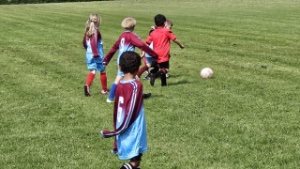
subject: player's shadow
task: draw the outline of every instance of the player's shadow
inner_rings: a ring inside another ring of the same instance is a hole
[[[185,79],[180,79],[180,80],[177,78],[182,76],[180,75],[173,74],[171,75],[167,78],[167,82],[168,86],[179,85],[190,83],[189,81]],[[178,79],[176,82],[172,81],[170,81],[174,79]]]
[[[168,86],[179,85],[190,83],[189,81],[185,80],[179,80],[176,82],[167,82]]]

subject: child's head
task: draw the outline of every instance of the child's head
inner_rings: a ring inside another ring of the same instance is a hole
[[[120,57],[119,64],[119,65],[122,72],[124,72],[124,74],[128,73],[133,74],[133,75],[137,73],[141,64],[141,59],[138,53],[137,53],[133,51],[125,51],[125,53],[124,51]]]
[[[165,26],[166,18],[164,15],[160,14],[159,14],[155,16],[154,19],[155,25],[158,27],[164,27]]]
[[[86,30],[86,35],[89,36],[93,35],[95,33],[95,29],[100,26],[101,20],[100,16],[97,15],[99,14],[90,14],[90,15],[86,23],[86,27],[85,32]]]
[[[171,20],[167,19],[165,23],[165,28],[169,29],[170,31],[172,29],[173,23]]]
[[[124,19],[123,20],[121,24],[122,27],[127,30],[132,30],[130,31],[134,30],[134,28],[136,25],[136,20],[135,19],[131,17],[128,17]]]

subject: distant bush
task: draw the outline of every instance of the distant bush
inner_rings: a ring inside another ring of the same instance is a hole
[[[0,0],[0,4],[30,4],[45,3],[57,3],[72,2],[81,2],[96,1],[94,0]],[[100,1],[109,1],[107,0],[97,0]]]

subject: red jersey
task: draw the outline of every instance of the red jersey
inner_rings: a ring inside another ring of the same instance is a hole
[[[146,41],[147,44],[150,45],[152,41],[153,43],[153,48],[154,52],[158,55],[157,63],[161,63],[164,62],[169,61],[170,55],[170,40],[174,41],[175,39],[176,41],[176,37],[171,30],[162,27],[158,27],[149,35]]]

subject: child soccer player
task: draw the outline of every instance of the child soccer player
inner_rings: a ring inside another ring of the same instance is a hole
[[[153,57],[157,58],[157,54],[144,43],[137,35],[133,33],[136,23],[135,19],[131,17],[127,17],[122,21],[121,25],[125,30],[120,36],[104,59],[104,64],[107,65],[110,61],[116,51],[119,50],[119,51],[117,62],[118,66],[119,64],[119,59],[122,53],[126,51],[135,51],[135,47],[137,47],[144,51]],[[119,82],[122,78],[123,78],[124,74],[118,67],[118,72],[114,82],[111,87],[110,90],[107,100],[108,103],[113,102],[115,95],[115,90]],[[150,93],[145,95],[145,97],[151,95]]]
[[[108,92],[107,87],[107,78],[105,70],[105,68],[102,64],[104,63],[102,63],[104,56],[103,46],[102,39],[100,32],[98,28],[100,25],[100,18],[101,17],[96,14],[91,14],[88,19],[86,23],[86,25],[84,37],[82,42],[84,47],[86,51],[86,58],[87,68],[89,69],[89,73],[86,79],[86,83],[84,86],[84,92],[85,96],[90,96],[90,87],[95,77],[96,72],[100,72],[100,79],[102,87],[101,94],[105,94]]]
[[[153,67],[154,64],[156,64],[156,62],[154,58],[153,58],[148,54],[144,52],[143,51],[142,57],[145,65],[140,68],[137,74],[137,79],[140,79],[142,73],[144,73],[144,72],[149,70],[150,67]],[[155,27],[153,26],[151,26],[151,28],[149,32],[149,36],[151,32],[155,30]],[[153,49],[153,44],[152,42],[149,46],[149,48]],[[149,71],[147,75],[145,78],[147,81],[149,77]]]
[[[114,106],[114,131],[101,130],[101,135],[105,138],[116,136],[118,154],[119,160],[130,160],[130,162],[123,165],[120,169],[140,169],[140,163],[143,152],[144,154],[147,150],[147,138],[145,116],[143,102],[143,87],[141,82],[135,79],[135,76],[141,64],[141,60],[140,56],[135,52],[131,51],[123,52],[119,59],[119,63],[120,69],[124,74],[124,76],[118,85],[116,89],[115,99]]]
[[[173,26],[173,22],[171,20],[167,19],[165,23],[165,28],[171,30]],[[170,68],[168,67],[166,75],[167,79],[169,76],[169,74]],[[181,45],[179,41],[175,40],[174,42],[178,44],[179,46],[183,46],[182,43]],[[170,56],[169,60],[171,58],[171,54]]]
[[[153,50],[157,53],[158,57],[156,61],[158,65],[158,66],[151,70],[150,73],[150,82],[151,86],[153,86],[155,81],[155,78],[160,77],[161,77],[161,86],[167,86],[166,78],[166,74],[169,67],[170,51],[170,39],[174,42],[179,45],[179,47],[183,49],[184,47],[176,38],[176,37],[171,30],[164,28],[166,21],[167,21],[165,16],[160,14],[159,14],[154,17],[154,21],[156,26],[156,28],[148,37],[146,41],[146,42],[149,46],[152,42],[153,44]]]

